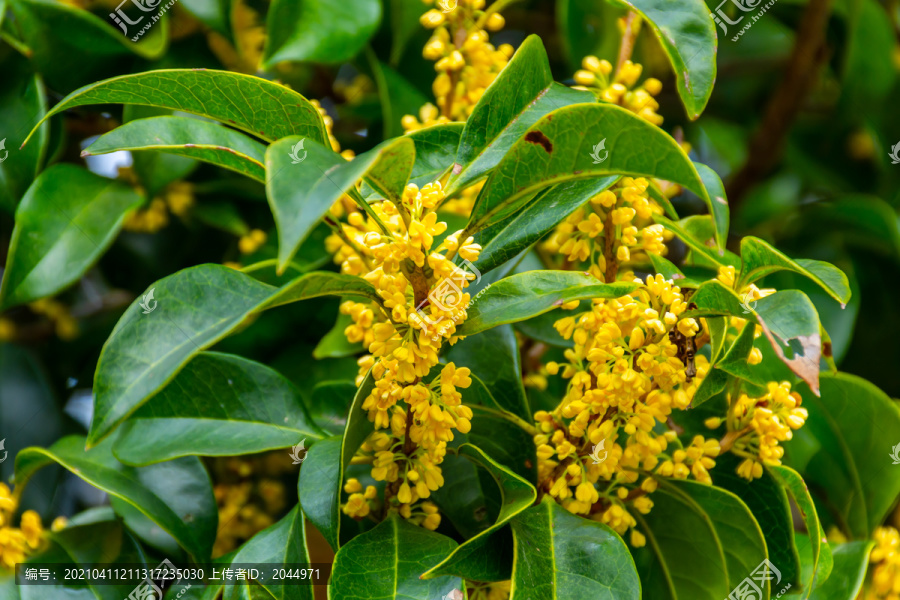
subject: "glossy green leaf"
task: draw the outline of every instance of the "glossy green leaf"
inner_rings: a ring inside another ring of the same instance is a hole
[[[22,197],[37,175],[39,165],[45,153],[49,135],[49,124],[41,128],[34,143],[25,148],[20,147],[31,124],[41,118],[46,111],[44,97],[45,91],[41,79],[35,74],[25,58],[12,52],[0,64],[0,68],[4,73],[4,84],[0,90],[0,122],[5,124],[2,138],[4,149],[0,150],[0,198],[0,208],[13,214]],[[0,5],[0,21],[6,7]],[[15,130],[6,124],[15,124]]]
[[[202,161],[231,170],[261,182],[265,182],[264,154],[265,146],[236,131],[211,122],[187,117],[163,116],[133,120],[100,137],[82,152],[82,157],[109,153],[123,150],[130,151],[155,150]]]
[[[94,415],[88,440],[92,446],[108,435],[115,427],[167,384],[197,354],[233,332],[250,316],[270,308],[301,300],[329,295],[375,298],[374,288],[358,277],[324,272],[315,272],[300,276],[281,288],[265,285],[247,275],[224,266],[208,264],[185,269],[157,282],[125,311],[102,350],[94,380]]]
[[[339,2],[324,0],[274,0],[268,12],[267,25],[268,36],[263,59],[264,65],[267,69],[282,61],[304,61],[322,63],[340,63],[352,59],[362,48],[377,28],[382,16],[381,2],[377,0],[346,0]]]
[[[348,162],[330,149],[314,142],[305,143],[297,137],[288,137],[271,145],[266,152],[267,194],[279,233],[279,270],[283,270],[306,237],[325,215],[333,204],[362,178],[387,199],[399,202],[415,161],[415,147],[411,140],[403,137],[388,141]]]
[[[413,140],[415,147],[415,161],[409,181],[421,186],[437,180],[450,169],[455,156],[464,124],[454,122],[427,127],[409,133],[405,136]]]
[[[10,5],[23,40],[31,52],[30,59],[51,86],[64,92],[103,76],[111,67],[127,69],[136,55],[146,59],[160,58],[167,46],[167,28],[163,23],[150,28],[137,40],[133,41],[134,37],[152,18],[138,11],[127,11],[133,20],[143,17],[137,24],[127,26],[127,35],[113,23],[86,10],[62,3],[43,0],[14,0]]]
[[[722,488],[738,496],[751,511],[764,536],[769,560],[780,570],[782,577],[781,585],[790,584],[799,587],[801,579],[801,570],[800,557],[794,539],[791,507],[786,490],[768,469],[764,469],[763,476],[751,482],[737,475],[737,467],[743,459],[730,453],[716,458],[716,467],[711,473],[715,487]],[[773,596],[779,590],[772,587]]]
[[[532,419],[521,378],[522,373],[518,342],[511,326],[505,325],[488,330],[477,336],[471,336],[455,344],[446,354],[447,362],[453,362],[458,367],[468,367],[483,383],[494,400],[496,408],[508,411],[526,420]]]
[[[531,35],[523,42],[507,65],[480,98],[467,120],[462,135],[447,193],[451,195],[484,177],[498,164],[512,144],[543,116],[566,105],[592,102],[596,99],[588,92],[575,90],[554,82],[546,52],[539,36]]]
[[[383,139],[390,139],[404,134],[402,123],[403,116],[410,114],[417,114],[421,106],[429,102],[429,98],[402,75],[389,66],[379,61],[374,51],[368,48],[366,54],[373,78],[378,89],[383,125]],[[445,167],[450,164],[449,160]]]
[[[140,204],[141,199],[129,186],[91,173],[75,165],[59,164],[43,172],[28,190],[16,212],[16,219],[0,293],[0,308],[6,308],[55,294],[78,280],[100,257],[113,242],[121,227],[127,212]]]
[[[57,104],[42,121],[53,115],[75,107],[96,104],[131,104],[155,106],[200,115],[240,129],[268,142],[292,135],[303,136],[324,143],[328,141],[322,118],[314,105],[301,95],[283,86],[257,77],[224,71],[197,69],[166,69],[121,76],[87,85],[73,92]]]
[[[770,471],[792,496],[803,520],[806,530],[809,534],[809,540],[812,557],[811,567],[807,579],[803,582],[804,590],[800,596],[808,599],[814,582],[819,583],[826,581],[832,572],[833,562],[832,553],[823,528],[819,520],[813,500],[805,483],[799,474],[789,467],[777,465],[768,467]]]
[[[856,538],[869,538],[873,530],[885,520],[900,493],[900,472],[893,463],[893,447],[900,438],[900,411],[894,401],[872,384],[858,377],[844,373],[822,373],[821,378],[821,397],[816,397],[805,384],[797,389],[809,414],[806,425],[795,432],[793,440],[785,444],[787,464],[801,473],[817,499],[830,508],[829,512],[819,511],[821,518],[829,518],[849,536]]]
[[[515,547],[515,559],[510,597],[514,600],[522,598],[539,598],[549,600],[583,600],[587,598],[601,598],[605,600],[640,600],[642,587],[633,560],[626,545],[618,535],[606,525],[569,513],[547,495],[540,504],[521,513],[512,522]]]
[[[715,227],[715,236],[718,247],[724,250],[728,235],[729,221],[730,212],[724,185],[721,179],[715,171],[706,165],[694,162],[695,166],[707,191],[707,209],[712,217],[712,221]]]
[[[476,405],[471,407],[473,412],[472,429],[467,435],[465,439],[477,446],[500,465],[506,467],[519,476],[535,485],[537,484],[537,468],[536,447],[533,443],[533,435],[522,426],[522,420],[507,412]]]
[[[500,222],[489,225],[475,236],[482,249],[477,262],[482,273],[486,273],[508,261],[539,240],[567,217],[593,197],[611,186],[618,180],[617,175],[592,179],[576,180],[560,184],[539,192],[514,215]]]
[[[599,283],[597,279],[587,274],[568,271],[533,271],[510,276],[486,288],[478,299],[471,304],[467,311],[468,318],[457,331],[460,336],[469,336],[503,324],[521,321],[545,313],[570,301],[597,298],[616,298],[630,293],[638,286],[634,283],[620,282],[609,284]]]
[[[422,581],[419,576],[433,566],[457,546],[452,539],[407,522],[394,513],[373,529],[356,537],[341,548],[335,557],[330,588],[330,597],[348,600],[432,600],[444,597],[453,590],[462,590],[462,581],[455,577],[444,577]]]
[[[224,35],[230,36],[230,27],[228,13],[229,4],[228,0],[180,0],[179,4],[200,21],[211,28]]]
[[[683,500],[690,502],[696,509],[708,516],[715,530],[715,534],[724,553],[730,587],[735,587],[755,570],[762,561],[768,558],[766,542],[762,530],[748,507],[739,496],[723,489],[698,483],[693,481],[664,481],[662,485],[670,492],[681,494]],[[662,532],[655,532],[660,536],[666,535]],[[763,598],[768,598],[768,588]]]
[[[673,221],[657,214],[653,216],[654,221],[672,232],[688,246],[692,252],[692,257],[696,254],[703,258],[711,266],[723,266],[730,265],[740,267],[740,259],[732,256],[726,251],[713,249],[706,245],[703,240],[700,240],[684,227],[681,221]]]
[[[256,534],[235,553],[231,562],[235,564],[259,563],[276,568],[280,565],[310,564],[310,559],[306,544],[305,518],[297,504],[289,513],[275,524]],[[312,600],[314,588],[310,585],[297,585],[296,581],[288,581],[283,585],[272,582],[264,584],[249,581],[243,584],[228,584],[224,586],[223,600],[239,600],[243,588],[259,586],[276,600]],[[271,575],[267,572],[267,581]]]
[[[51,463],[56,462],[88,483],[130,504],[151,519],[162,529],[171,535],[196,559],[201,562],[209,557],[215,537],[218,517],[209,477],[199,460],[195,456],[141,468],[125,467],[113,457],[109,443],[85,451],[85,437],[73,435],[63,438],[48,448],[31,447],[20,451],[16,458],[16,483],[22,486],[39,469]],[[161,481],[167,482],[163,489],[159,485]]]
[[[671,0],[623,0],[623,2],[642,15],[647,21],[667,56],[674,70],[678,91],[690,120],[697,119],[705,108],[711,94],[716,77],[716,59],[717,41],[714,21],[709,16],[710,12],[704,0],[686,0],[673,7]]]
[[[654,507],[647,516],[633,513],[638,523],[638,530],[647,538],[645,547],[633,550],[634,561],[640,575],[644,597],[656,600],[679,600],[683,598],[694,600],[723,600],[731,591],[725,554],[713,523],[702,507],[685,495],[660,487],[652,496]]]
[[[313,352],[313,357],[317,359],[330,358],[341,358],[356,355],[362,353],[365,349],[361,342],[353,343],[348,340],[344,332],[347,327],[353,324],[352,316],[341,313],[339,314],[334,326],[321,340],[317,345]]]
[[[198,355],[163,389],[134,413],[123,425],[114,447],[117,458],[127,464],[142,465],[187,455],[216,456],[235,456],[294,446],[304,439],[306,448],[325,435],[312,421],[305,409],[299,391],[285,378],[265,365],[228,354],[205,352]],[[291,460],[285,451],[284,461]]]
[[[707,196],[698,172],[679,145],[666,133],[621,107],[604,103],[569,105],[547,114],[530,127],[525,135],[515,142],[493,171],[474,206],[467,231],[472,234],[517,212],[533,192],[549,186],[573,180],[612,175],[654,177],[678,183],[702,197]],[[593,157],[593,148],[604,141],[606,150],[598,150],[599,163]],[[642,139],[641,152],[635,151],[630,140]]]
[[[831,576],[821,585],[816,587],[809,596],[810,600],[853,600],[857,598],[863,585],[869,564],[869,556],[875,542],[870,540],[854,541],[835,545],[832,550],[834,566]]]
[[[851,293],[847,276],[839,269],[827,262],[803,259],[793,260],[769,244],[758,238],[748,236],[741,239],[741,255],[743,266],[736,287],[741,289],[747,285],[775,272],[782,270],[795,272],[812,280],[843,306],[849,301]]]
[[[330,438],[318,443],[309,453],[300,474],[298,485],[299,499],[304,513],[326,539],[335,552],[340,546],[340,503],[345,470],[356,452],[366,438],[374,429],[373,423],[369,421],[367,412],[361,408],[374,386],[374,380],[370,372],[358,389],[348,412],[347,421],[343,436]]]
[[[425,574],[426,579],[444,575],[454,575],[477,581],[492,581],[502,566],[497,564],[503,557],[496,552],[497,544],[494,535],[518,514],[527,509],[533,504],[537,496],[536,490],[530,483],[496,462],[478,447],[470,444],[465,444],[458,448],[457,452],[488,472],[500,490],[502,501],[499,517],[495,523],[474,537],[465,541],[444,559]]]
[[[715,280],[704,283],[690,299],[699,309],[686,312],[683,316],[736,316],[754,321],[761,326],[776,354],[792,371],[809,384],[814,392],[818,393],[819,365],[822,350],[819,319],[815,307],[806,295],[797,290],[783,290],[745,305],[742,300],[733,290]]]

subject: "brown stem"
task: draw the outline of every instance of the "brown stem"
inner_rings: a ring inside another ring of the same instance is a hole
[[[635,19],[639,18],[638,14],[634,11],[629,11],[625,19],[625,30],[620,44],[615,73],[617,76],[620,71],[624,63],[631,58],[636,40],[636,33],[634,23]]]
[[[780,161],[784,149],[786,137],[809,91],[812,87],[826,58],[825,32],[831,9],[832,0],[809,0],[795,36],[795,43],[785,72],[779,86],[771,97],[764,116],[751,141],[746,162],[739,172],[734,175],[727,187],[727,194],[734,210],[741,202],[749,190],[770,172]]]
[[[737,440],[751,429],[749,426],[741,430],[737,431],[732,431],[725,434],[719,443],[720,447],[719,456],[730,450]]]
[[[616,257],[613,251],[613,247],[615,239],[615,226],[612,221],[612,209],[607,216],[604,226],[605,232],[604,231],[605,239],[604,256],[606,263],[605,283],[611,283],[615,281],[618,273],[618,265]]]

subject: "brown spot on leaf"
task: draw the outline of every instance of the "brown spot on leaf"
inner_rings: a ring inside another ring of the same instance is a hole
[[[832,345],[830,341],[826,341],[823,345],[823,347],[822,351],[824,356],[829,358],[833,356],[832,351]]]
[[[526,459],[525,464],[526,468],[531,469],[532,467],[532,463],[530,460]]]
[[[547,153],[552,153],[552,144],[545,134],[540,131],[531,131],[526,134],[525,141],[532,143],[541,145]]]

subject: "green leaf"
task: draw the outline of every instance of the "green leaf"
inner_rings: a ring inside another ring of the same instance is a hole
[[[392,515],[371,530],[356,537],[340,549],[335,557],[329,593],[330,597],[345,600],[433,600],[444,597],[452,591],[463,589],[463,582],[455,577],[423,580],[418,577],[437,563],[457,546],[452,539],[409,523],[396,514]]]
[[[371,47],[367,47],[366,54],[371,72],[378,90],[384,131],[383,136],[386,139],[403,135],[402,116],[409,114],[416,114],[421,106],[429,102],[428,98],[415,86],[403,76],[389,66],[380,62]],[[452,157],[444,166],[451,164]]]
[[[470,235],[515,214],[533,193],[545,187],[573,180],[612,175],[654,177],[680,184],[705,199],[706,193],[697,170],[677,143],[666,133],[632,113],[614,104],[572,104],[547,114],[535,123],[522,138],[515,142],[493,171],[474,206],[467,230]],[[604,140],[608,156],[598,164],[592,157],[592,148]],[[630,140],[642,139],[641,152],[632,151]]]
[[[736,316],[754,321],[761,326],[776,354],[793,372],[810,385],[814,392],[818,394],[819,364],[822,350],[819,319],[815,307],[806,295],[797,290],[782,290],[746,306],[736,293],[716,280],[703,283],[691,299],[699,309],[685,312],[682,317]]]
[[[16,458],[16,485],[24,485],[37,470],[55,461],[91,485],[131,505],[151,519],[162,529],[173,537],[199,562],[209,558],[215,536],[218,517],[209,477],[199,460],[195,456],[141,468],[125,467],[112,456],[110,442],[85,451],[85,437],[72,435],[61,439],[49,448],[31,447],[20,451]],[[168,482],[164,489],[159,486],[160,481]],[[156,485],[148,486],[147,481],[153,481]]]
[[[694,600],[722,600],[731,592],[725,555],[714,525],[708,514],[685,494],[672,491],[666,486],[658,489],[652,496],[654,505],[649,514],[643,515],[632,511],[641,532],[646,538],[646,546],[632,551],[646,598],[657,600],[679,600],[683,598]]]
[[[313,272],[299,277],[280,288],[261,283],[248,275],[220,265],[207,264],[186,269],[152,284],[153,298],[137,299],[123,314],[102,350],[94,380],[94,415],[88,439],[90,446],[104,438],[123,420],[166,385],[196,355],[236,330],[249,317],[262,311],[296,301],[329,295],[362,297],[373,301],[376,295],[373,287],[359,277],[323,272]],[[145,314],[140,302],[153,310]]]
[[[128,68],[135,55],[148,59],[158,58],[165,52],[167,44],[167,29],[165,24],[152,27],[135,43],[131,38],[152,19],[149,15],[130,13],[133,21],[143,15],[143,20],[128,28],[128,35],[124,35],[122,31],[109,20],[99,17],[89,11],[61,3],[42,0],[14,0],[10,5],[23,40],[30,50],[30,60],[53,88],[67,91],[87,81],[95,80],[114,68]]]
[[[415,146],[415,161],[410,179],[411,182],[421,186],[440,179],[443,174],[449,170],[456,155],[457,149],[464,124],[454,122],[428,127],[408,133],[405,137],[412,139]]]
[[[452,195],[486,176],[501,160],[511,145],[542,117],[552,111],[570,104],[595,102],[594,96],[588,92],[575,90],[554,82],[546,52],[539,36],[531,34],[518,49],[510,61],[486,90],[473,109],[463,130],[452,174],[447,186],[447,195]]]
[[[407,137],[390,140],[348,162],[330,149],[314,142],[303,143],[296,137],[288,137],[271,145],[266,152],[267,194],[279,233],[279,271],[283,270],[305,238],[326,214],[333,204],[362,178],[386,198],[398,204],[415,161],[415,146]],[[294,156],[303,157],[298,163]]]
[[[316,107],[301,95],[283,86],[257,77],[224,71],[197,69],[169,69],[144,72],[112,78],[85,86],[73,92],[57,104],[41,121],[72,107],[96,104],[131,104],[155,106],[199,115],[227,124],[270,142],[292,135],[308,137],[322,143],[327,143],[327,136],[323,120]]]
[[[228,9],[229,5],[228,0],[180,0],[179,4],[201,22],[225,36],[230,37],[230,29],[228,13]]]
[[[862,588],[869,563],[869,555],[876,542],[870,540],[849,542],[835,545],[832,550],[834,562],[834,568],[830,577],[821,586],[817,586],[809,597],[812,600],[851,600],[856,599]]]
[[[188,455],[215,456],[235,456],[294,446],[302,440],[316,441],[325,435],[312,421],[305,409],[299,392],[289,381],[267,366],[234,355],[206,352],[198,355],[163,389],[133,414],[124,424],[114,447],[116,457],[126,464],[143,465]]]
[[[832,572],[833,562],[832,553],[812,499],[805,483],[799,474],[789,467],[777,465],[768,467],[770,471],[792,496],[803,519],[806,530],[809,534],[809,539],[812,556],[811,567],[808,580],[804,580],[804,590],[801,597],[808,598],[815,582],[820,583],[826,581]]]
[[[233,555],[232,564],[251,563],[267,564],[272,566],[311,563],[306,543],[305,518],[297,504],[287,515],[275,524],[256,534]],[[224,589],[223,600],[238,600],[242,587],[259,586],[277,600],[312,600],[314,587],[310,585],[297,585],[290,582],[283,585],[270,581],[265,584],[249,580],[243,584],[225,584]]]
[[[892,463],[892,446],[900,440],[900,411],[894,401],[872,384],[858,377],[844,373],[822,373],[821,378],[821,397],[816,397],[806,385],[797,388],[810,415],[803,427],[795,432],[793,440],[785,444],[786,456],[785,462],[800,472],[816,497],[829,511],[818,511],[821,518],[829,518],[849,536],[866,539],[886,519],[900,492],[900,473]]]
[[[706,189],[708,197],[704,198],[715,229],[715,236],[718,248],[724,250],[728,235],[729,217],[730,212],[725,189],[723,182],[716,172],[706,165],[694,162],[694,163]]]
[[[740,289],[775,272],[783,270],[795,272],[812,280],[844,307],[850,298],[851,292],[847,277],[841,270],[827,262],[803,259],[793,260],[769,244],[758,238],[747,236],[741,240],[741,256],[743,265],[736,288]]]
[[[499,488],[502,498],[500,513],[495,523],[472,538],[467,540],[455,549],[443,560],[422,576],[428,578],[446,575],[453,575],[477,581],[493,581],[498,579],[498,572],[503,577],[503,558],[509,559],[496,552],[498,543],[495,535],[518,514],[530,507],[536,499],[537,493],[534,487],[527,481],[496,462],[477,446],[469,444],[464,444],[458,448],[457,453],[467,458],[480,467],[486,469]]]
[[[627,547],[618,535],[606,525],[568,513],[547,494],[539,505],[532,507],[518,515],[512,522],[515,550],[515,559],[510,597],[514,600],[522,598],[538,598],[549,600],[583,600],[587,598],[601,598],[605,600],[637,600],[641,598],[641,584],[632,558]]]
[[[537,485],[537,468],[536,447],[533,443],[533,434],[522,427],[522,420],[507,412],[476,405],[471,407],[473,411],[472,430],[465,436],[466,440],[477,446],[498,463],[533,484]]]
[[[617,175],[599,178],[573,181],[556,185],[537,193],[532,200],[524,204],[516,214],[500,222],[489,225],[475,236],[477,241],[482,247],[478,262],[481,273],[486,273],[508,261],[539,240],[578,208],[595,196],[610,187],[618,180]]]
[[[467,367],[477,376],[495,401],[494,407],[508,411],[526,420],[530,420],[531,416],[521,378],[522,373],[519,349],[515,334],[511,326],[505,325],[484,332],[480,335],[469,337],[455,344],[446,354],[447,361],[455,363],[457,367]]]
[[[331,434],[342,434],[346,426],[346,420],[348,411],[356,394],[357,388],[354,384],[348,381],[326,381],[318,384],[314,387],[308,405],[312,417],[319,426]]]
[[[265,182],[264,154],[266,147],[236,131],[211,122],[187,117],[161,116],[131,121],[100,137],[81,153],[82,157],[109,153],[123,150],[130,151],[155,150],[202,161],[231,170],[261,182]]]
[[[78,280],[100,257],[115,239],[128,211],[140,204],[141,199],[129,186],[94,174],[70,164],[58,164],[44,171],[34,182],[19,205],[0,291],[0,309],[6,308],[56,294]]]
[[[726,250],[715,250],[706,245],[703,241],[698,239],[689,231],[684,227],[682,221],[673,221],[659,215],[654,215],[653,220],[667,229],[671,231],[689,247],[692,252],[699,255],[714,267],[730,265],[740,267],[740,259],[730,253]],[[696,263],[696,257],[693,256]]]
[[[617,298],[630,293],[638,287],[635,283],[619,282],[608,284],[599,283],[597,279],[587,274],[568,271],[534,271],[514,275],[501,280],[485,289],[479,298],[469,306],[467,319],[458,330],[458,336],[469,336],[503,324],[521,321],[545,313],[570,301],[597,298]]]
[[[349,342],[344,332],[347,327],[353,324],[352,316],[341,313],[338,316],[334,326],[319,342],[313,352],[313,357],[319,360],[326,358],[342,358],[359,354],[365,350],[364,346],[361,342],[353,343]]]
[[[3,161],[0,165],[0,208],[14,214],[18,203],[37,174],[39,165],[45,153],[49,135],[49,124],[39,130],[36,144],[20,149],[28,127],[45,113],[45,91],[41,78],[35,74],[26,59],[11,51],[7,58],[0,63],[0,69],[4,74],[4,84],[0,90],[0,122],[17,126],[11,130],[8,125],[3,133],[4,149],[0,151]],[[0,21],[6,8],[0,5]]]
[[[706,515],[711,522],[724,554],[729,583],[732,588],[736,586],[753,572],[763,560],[768,558],[766,542],[762,530],[748,507],[739,496],[723,489],[690,481],[663,481],[661,485],[665,486],[668,491],[681,494],[683,499],[689,502],[697,509]],[[768,584],[764,598],[768,598]],[[655,532],[661,537],[665,532]]]
[[[299,499],[304,513],[326,539],[335,552],[340,546],[340,502],[345,470],[356,452],[366,438],[374,429],[373,424],[369,421],[367,412],[361,406],[374,387],[374,380],[370,371],[358,389],[348,413],[346,426],[342,437],[333,437],[316,444],[308,454],[301,471],[298,486]]]
[[[263,68],[270,69],[280,61],[302,61],[322,63],[339,63],[349,61],[359,52],[378,27],[382,14],[381,3],[377,0],[345,0],[339,3],[326,0],[274,0],[268,12],[267,25],[268,36],[263,59]]]
[[[751,482],[737,475],[737,467],[743,459],[730,453],[716,458],[717,465],[711,473],[716,486],[737,495],[751,511],[759,525],[765,538],[769,559],[781,572],[783,582],[799,585],[801,578],[800,556],[794,540],[791,508],[786,490],[768,469],[764,469],[763,476]]]
[[[716,61],[717,41],[714,21],[710,17],[709,10],[704,0],[688,0],[681,2],[674,9],[670,0],[623,0],[623,2],[642,15],[647,21],[672,65],[679,94],[690,119],[695,121],[704,110],[711,94],[716,77]]]

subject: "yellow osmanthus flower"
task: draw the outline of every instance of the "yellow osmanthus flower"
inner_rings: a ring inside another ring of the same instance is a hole
[[[79,334],[78,322],[71,314],[68,307],[63,303],[51,298],[43,298],[34,301],[28,304],[30,310],[36,314],[46,316],[53,324],[56,335],[61,339],[67,341],[74,339]]]
[[[380,303],[343,302],[340,310],[354,321],[344,331],[351,342],[363,342],[370,353],[360,359],[359,384],[370,369],[376,384],[362,405],[377,428],[360,450],[360,457],[371,461],[373,479],[386,482],[386,508],[428,528],[436,528],[441,520],[435,505],[422,501],[443,484],[440,466],[454,429],[468,433],[473,411],[462,404],[458,389],[470,386],[469,370],[449,363],[428,384],[423,381],[438,363],[438,352],[444,342],[456,343],[456,326],[466,320],[469,295],[463,291],[474,277],[455,266],[449,256],[456,253],[465,260],[476,261],[481,249],[471,238],[460,241],[458,231],[437,244],[434,238],[446,232],[446,224],[437,220],[436,210],[444,198],[441,186],[437,181],[420,189],[414,183],[407,186],[399,207],[387,201],[372,205],[385,230],[372,218],[355,212],[327,242],[344,272],[363,277],[373,285],[381,299]],[[343,511],[359,519],[368,515],[376,498],[367,498],[355,484],[347,481],[349,498]]]
[[[642,66],[626,59],[617,73],[613,74],[613,66],[607,61],[589,55],[582,60],[582,69],[577,71],[574,76],[576,84],[575,88],[591,91],[601,101],[618,105],[636,114],[646,121],[658,126],[662,124],[663,119],[657,112],[659,105],[655,98],[662,90],[662,84],[658,79],[648,78],[638,85],[636,84],[642,73]]]
[[[732,452],[745,459],[738,467],[737,471],[740,476],[749,480],[762,477],[763,471],[763,464],[771,466],[780,465],[784,450],[778,443],[792,439],[793,431],[803,426],[808,416],[807,409],[800,407],[802,397],[796,392],[792,392],[790,382],[770,382],[764,395],[757,397],[741,394],[735,399],[729,397],[730,409],[726,422],[728,433],[725,439],[733,439]],[[718,426],[718,419],[709,419],[706,426]]]
[[[467,581],[468,596],[469,600],[508,600],[511,590],[511,580],[506,581],[483,583],[476,583]]]
[[[637,524],[631,511],[646,514],[654,504],[648,496],[658,487],[654,476],[640,476],[641,471],[682,479],[692,476],[701,483],[712,483],[708,472],[719,452],[718,441],[697,436],[687,448],[668,449],[677,439],[674,431],[658,434],[655,427],[666,424],[673,410],[686,410],[709,366],[704,356],[688,354],[686,341],[696,335],[700,326],[694,319],[680,317],[688,306],[678,286],[658,275],[649,277],[631,294],[615,299],[595,299],[589,311],[560,319],[555,326],[563,337],[574,341],[574,347],[565,351],[566,364],[547,363],[548,374],[560,374],[569,381],[565,397],[553,412],[538,411],[535,415],[538,431],[536,438],[539,480],[543,489],[570,511],[605,523],[622,535]],[[641,547],[646,541],[640,532],[632,531],[631,544]]]
[[[452,121],[465,121],[486,89],[506,65],[513,52],[512,46],[505,44],[497,48],[490,44],[487,31],[499,31],[506,23],[498,12],[485,11],[485,0],[459,0],[455,8],[446,13],[434,8],[422,15],[420,21],[423,26],[435,30],[422,52],[425,58],[436,62],[435,69],[438,73],[433,85],[437,106],[429,103],[421,108],[418,119],[412,115],[403,116],[402,123],[404,130],[411,131],[437,124]],[[427,0],[425,4],[433,4],[433,0]]]
[[[42,525],[40,516],[34,510],[27,510],[21,515],[19,528],[13,527],[13,518],[18,506],[18,498],[5,483],[0,483],[0,570],[12,570],[16,563],[24,562],[25,558],[36,553],[45,547],[45,531]]]
[[[545,250],[565,255],[570,262],[590,262],[589,272],[603,282],[609,271],[608,261],[615,261],[617,265],[638,260],[650,254],[665,255],[667,249],[664,242],[673,236],[660,225],[652,223],[652,215],[664,213],[662,207],[647,194],[649,183],[646,179],[625,177],[613,188],[596,195],[584,206],[578,209],[556,228],[553,235],[542,245]]]
[[[869,557],[871,568],[871,583],[865,595],[860,594],[859,600],[900,600],[900,534],[894,527],[887,526],[876,528],[873,536],[876,542],[876,546],[872,550]]]

